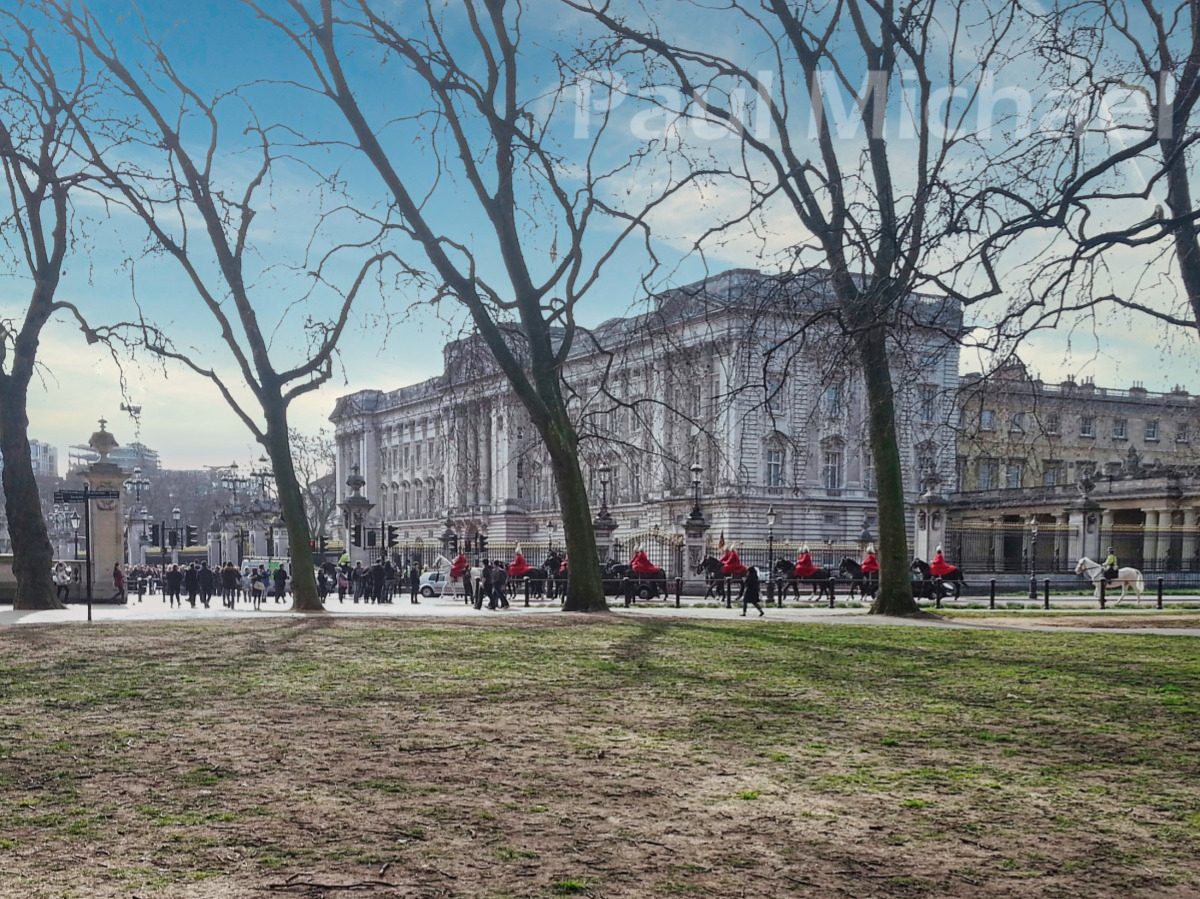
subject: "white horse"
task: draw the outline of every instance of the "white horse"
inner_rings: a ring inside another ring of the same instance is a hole
[[[1144,591],[1144,581],[1142,573],[1137,569],[1130,567],[1120,567],[1116,577],[1109,582],[1110,586],[1120,585],[1122,589],[1121,595],[1113,605],[1119,604],[1125,597],[1128,588],[1133,588],[1138,604]],[[1095,598],[1099,600],[1101,582],[1105,580],[1103,566],[1087,557],[1081,557],[1074,572],[1078,575],[1084,575],[1090,579],[1095,586]]]
[[[448,593],[453,596],[460,596],[461,579],[449,579],[449,573],[453,564],[443,555],[439,554],[436,558],[433,567],[446,576],[439,596],[444,596]],[[472,583],[477,583],[482,577],[482,567],[470,567],[469,572]]]

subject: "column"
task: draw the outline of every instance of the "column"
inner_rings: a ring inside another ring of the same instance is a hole
[[[1200,525],[1200,516],[1196,507],[1184,507],[1184,513],[1181,570],[1196,570],[1198,566],[1197,556],[1200,543],[1197,538],[1197,530]]]
[[[1149,571],[1158,571],[1161,567],[1161,561],[1159,557],[1158,532],[1160,524],[1160,510],[1146,510],[1142,545],[1143,568]]]

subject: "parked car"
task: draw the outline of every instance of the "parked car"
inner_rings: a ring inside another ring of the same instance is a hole
[[[422,596],[427,598],[441,594],[446,585],[449,581],[449,577],[447,573],[439,571],[427,571],[421,575],[419,583],[419,591]]]

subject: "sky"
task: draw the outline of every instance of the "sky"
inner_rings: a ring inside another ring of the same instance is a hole
[[[40,351],[42,366],[29,397],[30,437],[58,446],[64,471],[68,445],[84,443],[102,415],[121,444],[139,440],[160,452],[163,466],[182,469],[253,461],[263,451],[207,381],[176,363],[156,364],[143,354],[114,360],[103,348],[88,345],[63,315],[45,330]],[[295,148],[260,191],[261,204],[250,232],[249,278],[277,363],[303,358],[305,316],[326,314],[367,254],[353,243],[372,231],[365,217],[344,212],[342,204],[381,215],[378,179],[342,143]],[[255,79],[271,78],[221,105],[221,144],[215,162],[219,183],[242,190],[256,165],[252,142],[241,130],[252,107],[262,121],[282,121],[320,141],[344,141],[344,125],[317,97],[277,82],[312,80],[294,48],[229,0],[181,5],[161,1],[140,4],[150,33],[161,37],[182,77],[205,94]],[[142,309],[198,361],[231,372],[210,315],[195,302],[195,291],[174,261],[149,252],[144,230],[131,215],[84,196],[76,209],[90,223],[67,264],[61,293],[102,320],[123,320]],[[442,344],[462,333],[463,316],[451,306],[410,305],[429,296],[392,271],[356,303],[332,380],[292,404],[292,425],[311,433],[324,426],[338,396],[361,389],[394,389],[440,373]],[[1102,386],[1168,391],[1177,385],[1200,393],[1194,332],[1166,329],[1130,313],[1107,312],[1034,335],[1019,351],[1034,372],[1048,381],[1092,376]],[[525,87],[543,112],[558,98],[551,133],[574,166],[581,164],[578,152],[597,139],[597,163],[617,165],[649,140],[661,151],[673,138],[662,115],[629,98],[614,109],[607,133],[597,127],[608,97],[602,89],[556,96],[546,88],[556,77],[550,53],[583,27],[549,0],[530,3],[524,61],[534,77]],[[480,213],[451,166],[439,171],[432,164],[439,145],[412,112],[413,85],[361,46],[349,68],[368,110],[382,123],[388,147],[429,200],[432,217],[475,253],[485,278],[499,284],[499,261]],[[768,211],[762,231],[733,232],[701,258],[687,250],[712,220],[735,214],[745,198],[727,185],[677,197],[658,212],[651,246],[662,265],[651,278],[657,287],[686,282],[725,268],[771,266],[780,252],[805,237],[786,212]],[[583,326],[635,311],[646,298],[639,279],[651,268],[643,249],[632,241],[617,253],[578,310]],[[611,183],[612,195],[643,198],[665,183],[671,161],[669,150],[622,171]],[[553,219],[532,203],[523,222],[530,245],[545,250],[558,239]],[[715,130],[682,125],[682,139],[705,144],[713,159],[728,161],[738,145]],[[135,19],[96,7],[122,53],[137,54]],[[0,276],[0,308],[12,316],[29,285],[10,270]],[[761,37],[750,31],[721,31],[724,50],[753,53]],[[998,88],[1032,89],[1039,73],[1011,67],[997,78]],[[1153,263],[1136,253],[1114,266],[1117,284]],[[613,224],[600,223],[589,247],[594,259],[615,233]],[[979,371],[989,359],[964,349],[960,371]],[[150,146],[131,151],[135,161],[150,168],[161,163]],[[203,147],[204,131],[193,121],[184,132],[190,147]],[[678,33],[707,34],[694,18],[677,17]],[[1170,291],[1167,279],[1141,278],[1140,291]],[[213,259],[198,252],[201,276],[215,285]],[[320,258],[336,246],[326,264],[324,285],[310,276]],[[453,48],[470,53],[468,35],[451,29]],[[399,2],[380,6],[402,19],[413,7]],[[136,419],[119,409],[127,401],[142,408]],[[1032,259],[1016,259],[1011,269],[1016,278]],[[333,182],[320,181],[315,170],[338,175]],[[907,147],[898,139],[894,151],[902,161]],[[184,219],[194,238],[198,221]]]

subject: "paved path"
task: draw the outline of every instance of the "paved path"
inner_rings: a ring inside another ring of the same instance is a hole
[[[911,619],[869,615],[866,608],[836,608],[792,605],[781,610],[770,606],[761,620],[752,608],[745,623],[764,621],[803,624],[849,624],[867,626],[938,627],[1062,631],[1065,627],[1037,623],[1040,612],[1029,610],[1019,613],[996,612],[986,621],[938,618]],[[257,611],[245,602],[231,610],[214,601],[211,608],[169,607],[159,596],[147,596],[140,604],[134,597],[128,606],[93,604],[93,620],[99,622],[130,621],[170,621],[193,622],[263,618],[299,618],[303,614],[289,612],[290,604],[267,602]],[[437,597],[421,599],[417,605],[402,597],[392,604],[340,603],[335,599],[327,603],[327,613],[345,617],[398,619],[433,618],[499,618],[517,615],[549,615],[561,611],[557,603],[535,603],[527,608],[519,601],[503,612],[479,611],[460,601]],[[708,605],[676,607],[662,604],[637,604],[627,609],[618,603],[611,606],[614,615],[644,617],[675,617],[712,620],[741,620],[740,605],[730,609]],[[0,606],[0,627],[23,624],[87,623],[87,606],[72,604],[63,610],[14,612],[9,606]],[[1176,627],[1070,627],[1074,632],[1200,636],[1200,628]],[[1123,615],[1135,610],[1102,613],[1094,609],[1089,612],[1079,611],[1080,618],[1088,614]],[[1012,622],[995,620],[1013,614]],[[1166,615],[1149,609],[1142,610],[1147,614]]]

